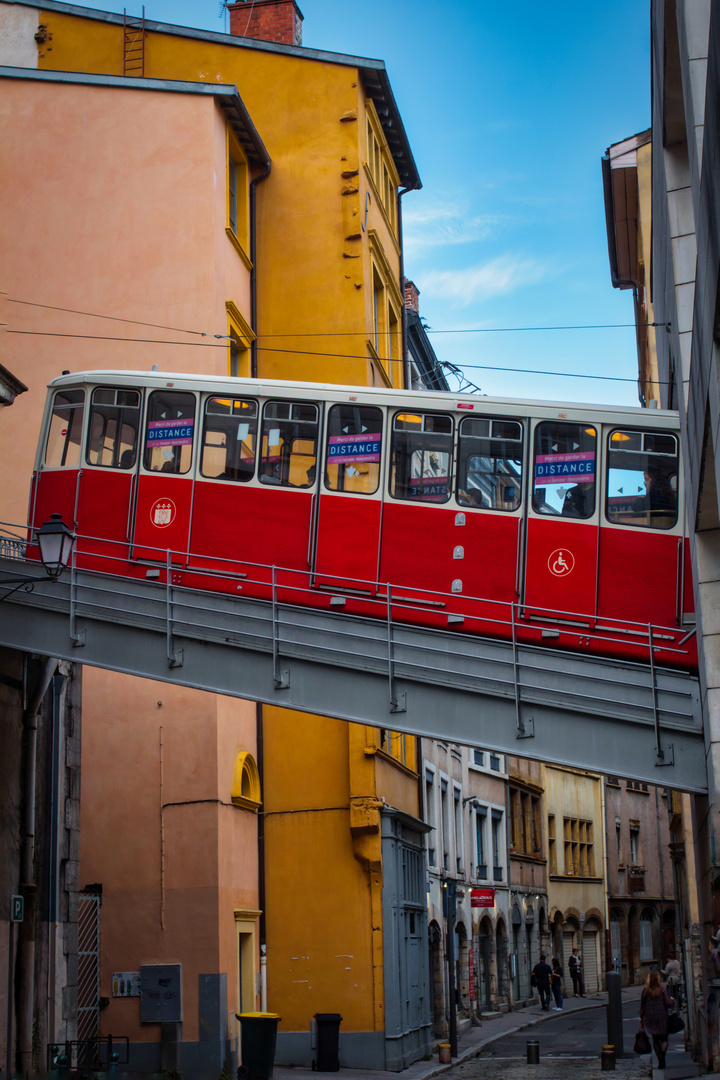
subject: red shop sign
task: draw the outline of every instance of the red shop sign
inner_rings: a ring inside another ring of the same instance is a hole
[[[473,888],[471,891],[471,908],[491,908],[495,906],[495,889],[485,889]]]

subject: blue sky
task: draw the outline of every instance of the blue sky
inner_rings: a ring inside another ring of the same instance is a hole
[[[637,369],[634,328],[613,329],[486,333],[471,332],[491,328],[633,323],[632,293],[613,290],[610,283],[600,161],[607,146],[649,126],[649,3],[638,0],[610,0],[586,4],[559,0],[546,4],[521,0],[503,4],[476,0],[365,0],[360,6],[330,0],[301,0],[304,46],[385,60],[424,187],[403,197],[406,271],[420,289],[421,314],[434,332],[431,339],[439,358],[463,367],[468,377],[488,394],[637,405],[636,383],[525,374],[520,369],[636,379]],[[219,0],[146,0],[146,18],[221,31],[226,26]],[[86,1],[86,6],[122,11],[122,6]]]

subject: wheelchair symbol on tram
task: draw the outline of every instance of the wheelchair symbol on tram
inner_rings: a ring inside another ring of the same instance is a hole
[[[566,549],[556,549],[550,556],[548,560],[548,568],[553,575],[559,577],[564,577],[571,573],[574,567],[575,563],[574,557],[570,551]]]

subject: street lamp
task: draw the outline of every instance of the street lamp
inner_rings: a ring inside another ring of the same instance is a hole
[[[55,512],[35,533],[41,560],[48,578],[53,581],[57,580],[70,561],[75,540],[75,535],[63,521],[61,514]],[[29,586],[31,592],[35,582],[43,579],[37,576],[30,577],[0,576],[0,585],[15,585],[13,589],[0,598],[1,602],[23,585]]]

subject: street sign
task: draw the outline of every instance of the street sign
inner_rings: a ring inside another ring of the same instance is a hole
[[[24,919],[24,897],[17,895],[11,895],[11,922],[22,922]]]

